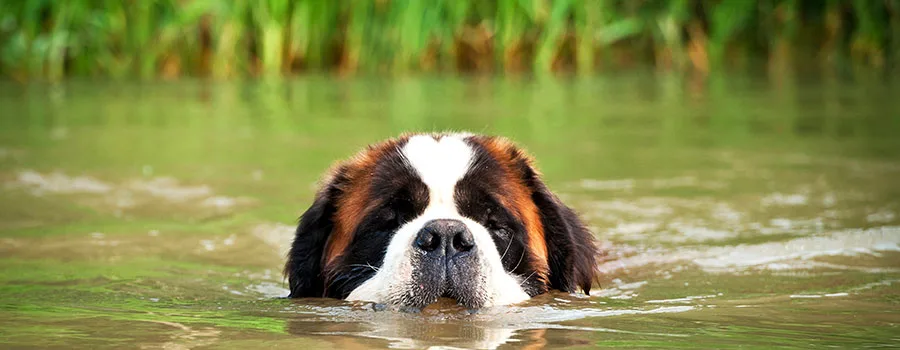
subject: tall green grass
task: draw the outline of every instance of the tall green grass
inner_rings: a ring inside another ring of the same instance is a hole
[[[277,75],[316,71],[334,71],[346,74],[365,72],[442,71],[537,72],[573,71],[586,72],[611,65],[651,62],[665,68],[706,70],[753,57],[785,59],[803,54],[828,63],[842,58],[877,67],[900,63],[900,0],[424,0],[0,0],[0,73],[20,80],[37,79],[55,80],[75,76],[144,77]]]

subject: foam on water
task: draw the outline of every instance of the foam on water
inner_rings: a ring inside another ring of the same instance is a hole
[[[59,172],[44,174],[31,170],[21,170],[14,180],[6,183],[6,187],[24,189],[33,195],[40,196],[47,194],[60,194],[81,195],[81,200],[95,206],[97,202],[116,211],[129,209],[149,204],[177,204],[223,211],[231,210],[237,207],[253,203],[254,199],[243,197],[230,197],[216,194],[209,185],[186,185],[172,177],[161,177],[134,179],[117,184],[99,180],[89,176],[72,176]]]
[[[251,231],[252,235],[274,249],[279,256],[286,256],[290,249],[291,244],[294,237],[294,233],[295,227],[281,223],[262,223],[255,226]]]
[[[804,194],[793,194],[773,193],[766,196],[761,199],[761,204],[764,206],[795,206],[806,205],[809,200],[808,196]]]
[[[821,263],[809,263],[810,259],[828,256],[844,256],[877,255],[881,252],[889,251],[900,252],[900,226],[886,226],[878,228],[841,230],[821,235],[802,237],[782,242],[771,242],[756,244],[743,244],[731,246],[716,246],[701,248],[685,248],[644,250],[633,255],[602,263],[600,269],[606,273],[613,273],[618,270],[626,268],[630,269],[648,265],[685,264],[695,265],[708,272],[723,273],[752,269],[786,270],[791,269],[808,269],[826,266]]]
[[[32,194],[37,195],[41,195],[45,193],[60,193],[64,194],[81,193],[103,194],[113,190],[113,186],[109,184],[87,176],[80,176],[72,177],[61,173],[43,174],[30,170],[19,171],[16,181],[7,185],[14,187],[25,187],[30,189]]]
[[[856,229],[838,231],[828,235],[804,237],[782,242],[772,242],[753,245],[742,245],[731,247],[713,247],[702,252],[697,252],[698,257],[691,260],[694,263],[709,272],[732,271],[742,269],[760,267],[764,268],[772,263],[784,263],[792,261],[800,261],[825,256],[857,256],[863,254],[876,254],[880,251],[900,251],[900,227],[893,226],[862,230]],[[799,264],[795,266],[803,268],[804,264]]]

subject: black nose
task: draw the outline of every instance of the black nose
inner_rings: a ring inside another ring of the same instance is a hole
[[[427,222],[419,232],[414,243],[415,246],[431,254],[446,254],[449,258],[458,253],[469,251],[475,246],[474,237],[462,221],[451,219],[436,219]]]

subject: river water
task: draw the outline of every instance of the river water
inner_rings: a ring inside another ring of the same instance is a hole
[[[557,79],[429,78],[370,78],[338,79],[312,76],[281,81],[110,83],[75,81],[56,86],[0,83],[0,348],[252,348],[271,347],[346,348],[414,348],[627,347],[646,348],[897,347],[900,342],[900,110],[896,81],[876,74],[809,75],[762,71],[702,77],[630,70],[588,78]],[[470,314],[446,301],[414,313],[374,310],[372,305],[323,299],[289,300],[280,271],[297,217],[310,203],[316,182],[331,163],[368,144],[405,131],[464,130],[508,136],[533,154],[550,187],[585,218],[604,248],[601,282],[588,297],[552,292],[517,306],[493,308]]]

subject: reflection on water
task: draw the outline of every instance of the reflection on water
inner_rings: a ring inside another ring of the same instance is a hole
[[[736,75],[699,78],[636,72],[615,74],[606,78],[547,81],[472,79],[331,80],[313,77],[274,83],[215,84],[202,82],[125,84],[73,83],[58,87],[0,85],[0,310],[0,345],[12,347],[127,347],[158,348],[308,346],[316,348],[418,348],[436,346],[464,348],[598,346],[730,348],[744,346],[850,347],[887,346],[898,343],[900,266],[900,138],[900,113],[890,79]],[[308,205],[317,180],[329,165],[366,144],[404,131],[446,129],[502,134],[517,140],[534,154],[551,187],[585,217],[605,248],[600,285],[588,297],[551,292],[521,305],[468,312],[446,300],[414,314],[370,304],[317,299],[289,300],[280,271],[297,215]]]
[[[691,306],[653,306],[631,309],[609,309],[591,300],[580,300],[564,295],[541,296],[524,306],[491,308],[471,314],[446,301],[431,306],[416,314],[397,312],[374,312],[370,309],[332,306],[326,310],[305,305],[301,307],[310,314],[292,319],[289,324],[289,332],[300,335],[339,335],[384,341],[396,348],[423,348],[435,346],[474,348],[495,348],[507,343],[519,346],[546,345],[545,330],[581,332],[620,333],[661,337],[685,337],[680,334],[644,333],[592,326],[565,325],[560,323],[594,317],[605,317],[683,312],[695,308]]]

